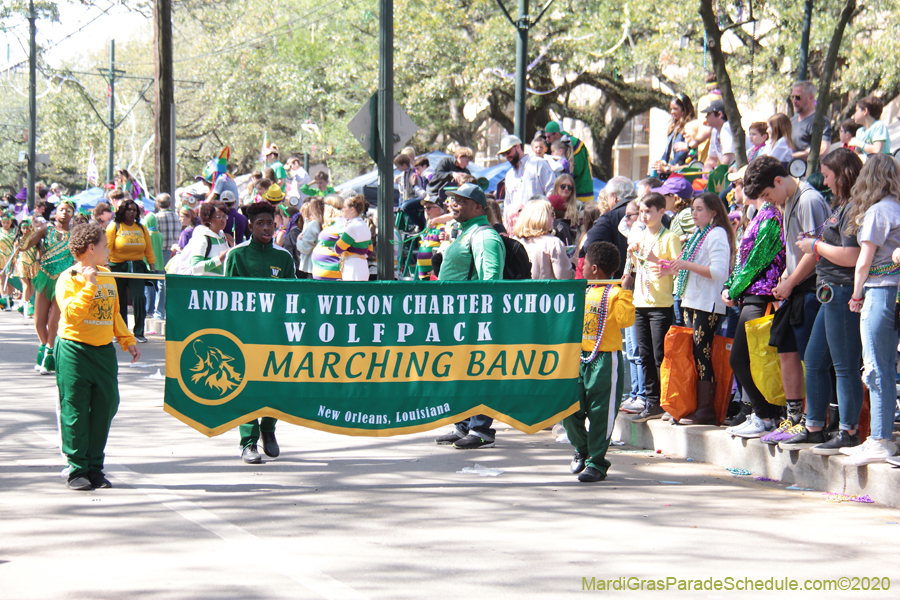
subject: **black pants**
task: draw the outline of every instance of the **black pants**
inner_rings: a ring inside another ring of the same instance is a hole
[[[660,401],[661,388],[659,371],[664,355],[664,343],[665,337],[674,320],[674,311],[673,307],[661,308],[641,308],[636,308],[635,323],[635,337],[639,355],[641,359],[646,397],[649,403],[658,405]]]
[[[745,302],[742,306],[737,328],[735,332],[730,359],[730,364],[736,378],[741,385],[744,403],[749,401],[755,414],[762,419],[769,419],[777,417],[780,413],[780,408],[767,402],[753,380],[750,365],[750,359],[745,326],[746,322],[764,316],[768,302]]]
[[[713,382],[715,381],[711,356],[712,352],[712,344],[722,316],[717,314],[688,308],[684,308],[684,321],[686,325],[693,328],[693,352],[699,381]]]
[[[121,315],[127,325],[127,307],[130,302],[133,307],[134,322],[133,333],[137,336],[143,336],[144,330],[146,313],[145,280],[117,278],[116,283]],[[142,261],[129,261],[121,263],[109,263],[110,270],[115,272],[148,273],[147,265]]]

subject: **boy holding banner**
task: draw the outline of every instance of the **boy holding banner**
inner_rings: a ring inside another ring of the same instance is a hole
[[[580,403],[580,410],[563,420],[568,438],[576,450],[570,468],[580,482],[599,482],[606,478],[610,462],[605,458],[622,395],[623,385],[622,341],[621,330],[634,324],[635,312],[631,292],[609,284],[588,287],[586,295],[578,394]],[[588,280],[609,279],[620,266],[620,254],[615,246],[607,242],[595,242],[588,247],[585,257],[584,271]],[[590,419],[590,431],[585,429],[585,418]]]
[[[275,228],[275,207],[267,202],[258,202],[248,206],[246,212],[251,232],[251,239],[232,248],[226,256],[224,271],[225,277],[277,278],[286,279],[295,279],[295,266],[291,253],[273,244]],[[276,419],[272,417],[261,417],[240,426],[241,442],[241,457],[244,462],[250,464],[260,464],[261,460],[257,445],[261,435],[264,453],[270,457],[276,457],[281,453],[275,435]]]

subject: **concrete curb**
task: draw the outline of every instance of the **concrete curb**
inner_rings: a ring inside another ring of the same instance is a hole
[[[721,428],[710,426],[680,426],[673,423],[654,420],[644,423],[633,423],[634,415],[618,413],[612,438],[640,448],[659,450],[667,454],[680,456],[725,467],[746,469],[756,476],[763,476],[800,487],[838,493],[867,495],[879,505],[900,508],[900,471],[887,464],[874,464],[861,467],[845,466],[842,461],[843,456],[818,456],[808,450],[796,451],[782,451],[779,447],[761,443],[758,439],[749,440],[730,436]]]

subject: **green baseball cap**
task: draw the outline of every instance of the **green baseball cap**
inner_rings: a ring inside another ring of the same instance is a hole
[[[483,190],[477,185],[473,183],[466,183],[455,190],[446,192],[449,195],[457,196],[469,199],[486,208],[486,197]]]
[[[546,133],[560,133],[561,129],[559,123],[555,121],[551,121],[546,125],[544,129]]]

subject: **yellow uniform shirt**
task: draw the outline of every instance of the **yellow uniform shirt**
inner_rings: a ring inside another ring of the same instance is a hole
[[[674,276],[659,277],[649,272],[648,268],[656,266],[649,262],[642,261],[635,255],[636,269],[636,274],[634,286],[634,306],[644,308],[659,308],[672,307],[674,303]],[[641,257],[649,256],[651,252],[660,259],[667,260],[672,260],[680,258],[682,247],[678,236],[665,229],[658,230],[656,234],[651,234],[649,229],[645,229],[638,252]]]
[[[124,350],[135,344],[135,338],[121,317],[115,278],[102,275],[110,272],[106,267],[100,267],[96,276],[98,285],[87,282],[80,272],[73,269],[66,270],[59,277],[56,284],[56,301],[59,305],[61,314],[57,335],[61,338],[94,346],[104,346],[111,343],[114,335]]]
[[[138,223],[131,226],[121,223],[111,222],[106,231],[110,253],[109,260],[112,263],[122,263],[128,261],[141,261],[146,258],[148,264],[154,265],[156,261],[153,253],[151,237],[147,228]]]
[[[631,291],[622,289],[617,286],[613,286],[608,299],[609,307],[604,330],[599,349],[602,352],[613,352],[622,350],[622,342],[621,329],[629,327],[635,323],[635,312]],[[596,341],[599,325],[599,314],[602,307],[602,298],[604,291],[608,286],[598,286],[587,290],[585,300],[585,310],[582,340],[582,350],[587,353],[592,352]]]

